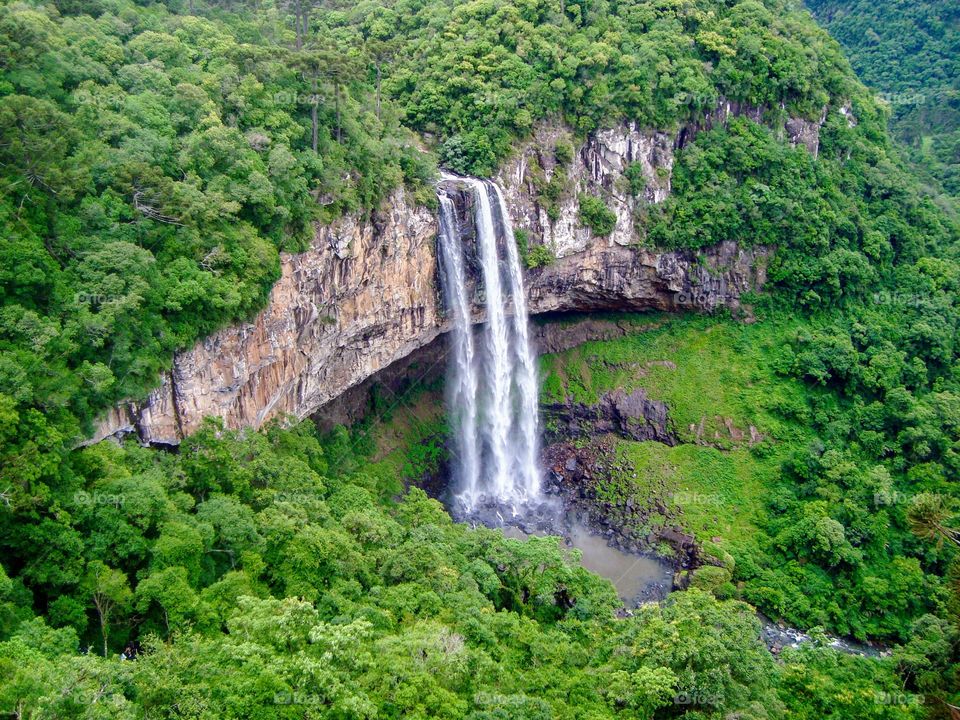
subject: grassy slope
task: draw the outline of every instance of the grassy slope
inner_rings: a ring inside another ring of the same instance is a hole
[[[616,441],[618,452],[636,472],[606,481],[608,498],[631,496],[640,501],[661,494],[667,505],[682,509],[683,525],[703,541],[719,539],[718,544],[730,550],[754,535],[783,458],[794,448],[808,442],[812,433],[797,421],[785,419],[783,410],[802,403],[804,388],[796,381],[778,376],[773,368],[776,353],[793,323],[783,321],[746,325],[729,320],[688,316],[669,319],[658,327],[616,340],[587,343],[571,350],[541,358],[545,400],[555,402],[566,396],[588,403],[611,389],[644,387],[650,397],[667,403],[681,443],[674,448],[655,442]],[[764,439],[751,445],[749,431],[752,425]],[[732,437],[728,425],[743,433],[743,438]]]

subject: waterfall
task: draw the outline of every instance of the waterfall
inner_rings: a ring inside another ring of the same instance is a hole
[[[453,351],[450,376],[447,386],[447,404],[450,409],[456,444],[456,483],[468,497],[477,497],[480,455],[477,433],[477,377],[474,359],[474,346],[470,313],[470,301],[467,295],[462,249],[460,245],[460,229],[453,200],[441,195],[440,238],[443,278],[443,283],[454,318],[452,336]]]
[[[514,435],[515,443],[513,453],[515,471],[519,478],[524,497],[534,498],[540,493],[539,450],[539,388],[536,370],[536,361],[529,339],[529,322],[523,278],[518,251],[507,207],[501,189],[496,184],[492,184],[497,199],[499,216],[504,233],[514,310],[513,317],[515,371],[514,376],[518,397],[519,433]]]
[[[527,308],[519,255],[505,201],[499,187],[489,181],[445,175],[444,179],[466,188],[472,193],[477,254],[482,270],[482,283],[486,322],[481,332],[474,334],[464,252],[458,218],[453,200],[441,192],[440,234],[439,239],[443,288],[453,322],[447,396],[454,433],[454,485],[459,508],[472,513],[481,503],[509,508],[513,513],[540,496],[538,390],[535,358],[530,345]]]

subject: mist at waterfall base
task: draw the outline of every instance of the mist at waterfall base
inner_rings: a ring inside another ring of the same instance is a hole
[[[452,429],[450,511],[462,518],[485,515],[501,524],[516,518],[548,513],[552,506],[542,494],[536,360],[529,338],[529,324],[520,258],[503,194],[494,183],[479,179],[445,175],[443,180],[471,197],[476,258],[481,270],[475,297],[471,293],[460,221],[454,200],[441,187],[439,249],[445,304],[451,318],[450,361],[447,384],[447,404]],[[475,329],[472,307],[483,305],[485,322]]]

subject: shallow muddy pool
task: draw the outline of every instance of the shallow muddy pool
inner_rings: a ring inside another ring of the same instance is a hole
[[[578,548],[582,554],[581,565],[587,569],[610,580],[627,608],[633,608],[643,603],[663,599],[671,591],[673,571],[669,564],[654,557],[629,554],[608,545],[606,539],[590,532],[588,528],[577,522],[572,522],[565,534],[568,546]],[[503,526],[505,536],[517,539],[524,539],[530,535],[516,526]]]
[[[621,598],[628,607],[633,607],[640,603],[655,600],[660,600],[668,594],[672,585],[673,569],[666,563],[654,557],[634,555],[609,546],[604,538],[589,532],[585,527],[577,525],[571,530],[570,537],[573,546],[582,551],[582,565],[587,569],[611,580]]]

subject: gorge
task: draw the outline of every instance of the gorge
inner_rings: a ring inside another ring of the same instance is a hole
[[[266,308],[250,321],[222,329],[173,357],[171,370],[162,374],[158,387],[143,400],[121,404],[99,420],[88,443],[113,435],[135,434],[143,444],[174,445],[200,427],[204,417],[219,417],[228,428],[256,427],[281,416],[307,417],[404,360],[452,329],[450,318],[444,315],[439,290],[436,212],[415,203],[402,188],[371,214],[350,214],[329,224],[317,226],[311,247],[302,253],[281,255],[281,277],[273,287]],[[674,146],[689,140],[697,130],[755,110],[727,104],[699,125],[681,129],[674,138],[628,125],[590,135],[576,150],[570,165],[562,168],[544,148],[566,141],[569,130],[545,123],[496,178],[512,225],[528,234],[531,244],[545,245],[556,257],[549,265],[525,271],[526,302],[531,315],[614,310],[704,311],[724,307],[739,311],[741,294],[763,286],[773,246],[760,244],[745,248],[730,240],[698,250],[663,250],[640,245],[633,216],[644,203],[658,204],[669,195]],[[596,236],[579,218],[577,199],[581,194],[608,194],[616,221],[610,236]],[[557,221],[548,219],[548,205],[538,189],[544,178],[563,178],[567,187],[556,204]],[[472,193],[450,194],[462,227],[473,242]],[[640,168],[647,188],[637,198],[618,194],[629,167]],[[816,145],[816,124],[787,129],[791,142]],[[478,318],[484,308],[471,307]]]
[[[732,720],[945,720],[960,711],[960,220],[945,160],[949,134],[926,135],[960,110],[951,82],[950,3],[812,2],[833,27],[854,28],[891,82],[871,89],[859,81],[840,47],[800,3],[784,0],[372,0],[360,3],[181,0],[17,0],[0,4],[0,670],[0,715],[18,718],[204,720]],[[904,109],[875,96],[876,90],[938,94],[910,112],[912,149],[899,146],[887,127]],[[925,52],[896,67],[912,28],[932,29]],[[923,158],[929,171],[914,177],[907,158]]]

